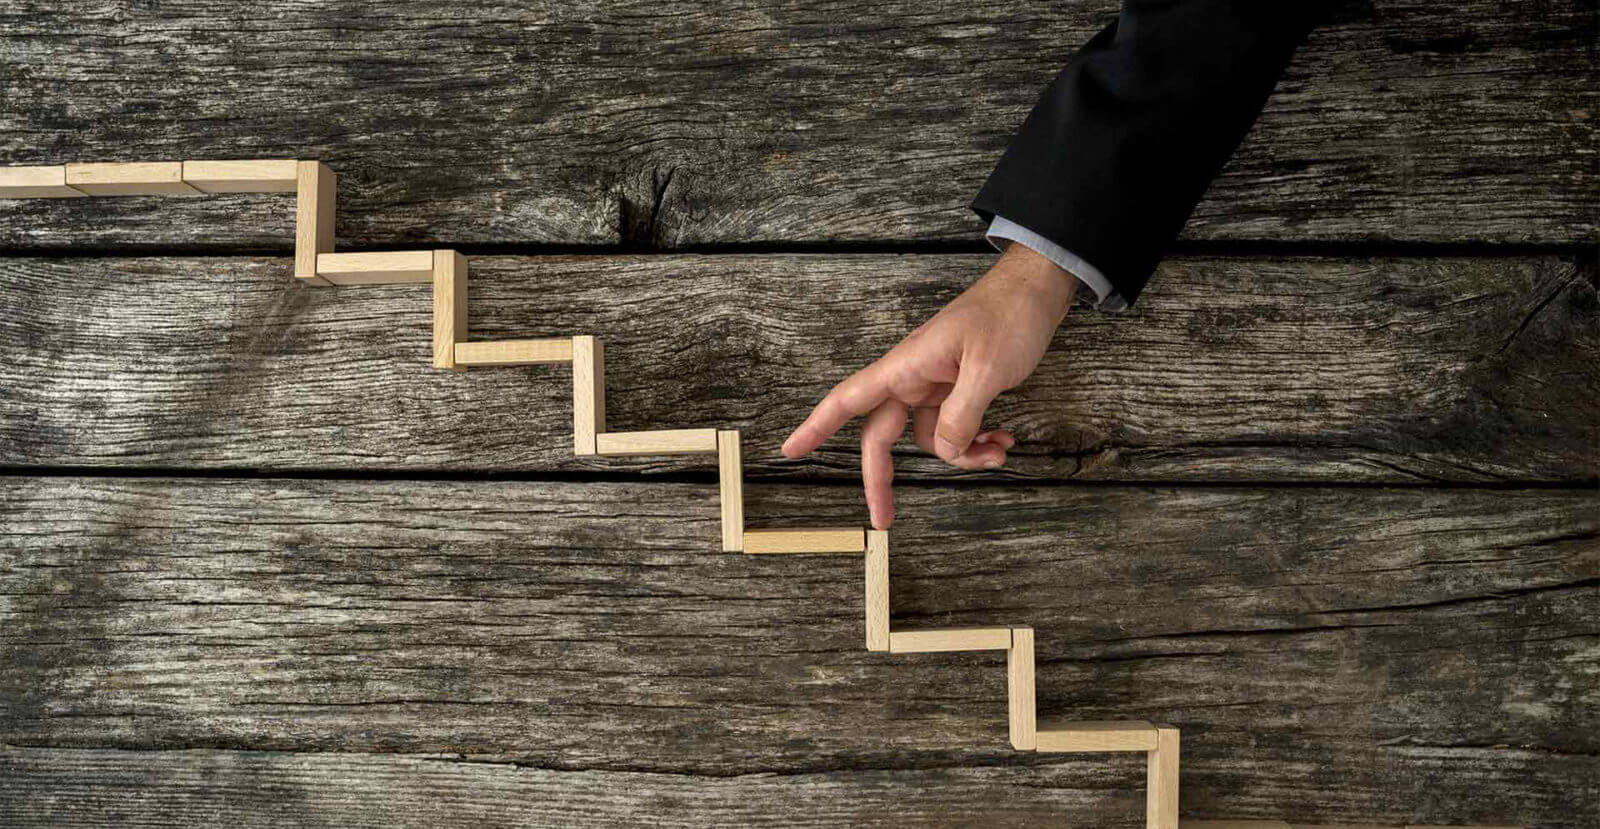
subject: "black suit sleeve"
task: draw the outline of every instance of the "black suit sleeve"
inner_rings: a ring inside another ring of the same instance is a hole
[[[1122,297],[1132,304],[1213,179],[1250,128],[1293,53],[1313,25],[1321,4],[1303,0],[1125,0],[1117,21],[1091,39],[1046,90],[971,206],[987,221],[999,215],[1049,239],[1099,269]]]

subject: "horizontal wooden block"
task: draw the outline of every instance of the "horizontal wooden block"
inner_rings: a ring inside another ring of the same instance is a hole
[[[945,652],[956,651],[1009,650],[1012,643],[1012,630],[1008,627],[976,627],[972,628],[953,628],[890,632],[889,649],[891,653]]]
[[[693,429],[601,433],[596,436],[596,454],[603,456],[663,455],[717,453],[717,430],[713,428],[697,428]]]
[[[1293,824],[1285,824],[1291,829],[1410,829],[1399,824],[1306,824],[1297,823]],[[1466,829],[1466,827],[1455,827],[1452,829]]]
[[[486,341],[456,343],[454,361],[459,366],[506,366],[562,363],[571,362],[573,358],[572,340],[568,338],[558,339]]]
[[[92,196],[179,195],[197,195],[201,192],[183,181],[183,163],[179,161],[167,162],[97,163],[70,163],[65,165],[66,185]]]
[[[1283,823],[1283,821],[1178,821],[1178,829],[1290,829],[1290,824]]]
[[[1053,722],[1040,725],[1037,732],[1036,743],[1037,750],[1043,752],[1140,752],[1154,750],[1157,746],[1157,727],[1146,721],[1085,721],[1081,722]]]
[[[434,252],[428,251],[375,252],[367,253],[320,253],[317,257],[317,276],[335,285],[432,283]]]
[[[192,187],[206,193],[289,193],[296,192],[298,160],[253,160],[183,161],[182,180]]]
[[[744,552],[748,554],[812,554],[835,553],[865,553],[865,534],[861,527],[847,528],[771,529],[746,529],[744,533]]]
[[[0,167],[0,198],[82,198],[88,194],[67,186],[64,165],[51,166]]]

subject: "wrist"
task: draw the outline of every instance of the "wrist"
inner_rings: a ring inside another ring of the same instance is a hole
[[[1026,245],[1016,242],[1011,242],[991,271],[1003,275],[1019,290],[1029,294],[1044,302],[1064,316],[1071,304],[1081,283],[1078,278],[1049,259]]]

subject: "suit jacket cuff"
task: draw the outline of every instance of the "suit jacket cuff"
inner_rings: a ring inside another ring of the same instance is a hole
[[[998,250],[1003,250],[1002,239],[1023,245],[1044,257],[1076,278],[1093,292],[1096,298],[1093,307],[1100,310],[1122,310],[1128,307],[1128,303],[1097,268],[1080,257],[1028,228],[997,215],[992,221],[986,233],[987,240]]]

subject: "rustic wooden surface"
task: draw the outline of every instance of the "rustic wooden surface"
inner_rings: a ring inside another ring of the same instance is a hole
[[[863,650],[860,560],[721,555],[713,461],[572,458],[567,369],[430,370],[426,288],[308,290],[290,281],[291,198],[0,200],[0,825],[660,826],[1141,826],[1144,777],[1138,758],[1019,754],[1006,747],[1004,658],[995,654],[874,655]],[[1136,310],[1074,315],[1037,375],[992,410],[1023,439],[1007,472],[959,475],[911,452],[901,458],[891,586],[896,626],[1031,624],[1037,629],[1041,715],[1166,720],[1184,729],[1183,815],[1352,823],[1512,824],[1589,829],[1600,810],[1600,300],[1597,296],[1596,8],[1592,0],[1348,1],[1303,50]],[[966,204],[1042,87],[1076,46],[1115,15],[1114,2],[454,3],[21,2],[0,7],[0,162],[316,156],[341,171],[340,249],[467,248],[474,337],[598,334],[607,340],[610,424],[619,429],[713,426],[743,429],[749,518],[755,526],[862,523],[851,435],[803,463],[777,460],[777,442],[831,384],[893,344],[992,262]]]
[[[773,558],[718,554],[716,487],[696,484],[49,478],[0,481],[6,578],[1,727],[11,743],[49,748],[188,749],[448,754],[557,772],[632,773],[760,780],[768,774],[804,776],[755,809],[773,824],[822,787],[871,788],[876,777],[965,768],[996,785],[987,798],[1024,784],[1048,791],[992,805],[1018,826],[1052,817],[1114,824],[1137,792],[1137,762],[1082,777],[1083,760],[1013,752],[1006,744],[1004,658],[993,654],[870,655],[861,648],[861,564],[855,557]],[[1597,760],[1599,520],[1589,491],[1372,490],[1367,488],[934,488],[906,489],[908,520],[890,550],[894,625],[1030,623],[1038,630],[1041,715],[1170,719],[1185,723],[1185,813],[1243,815],[1299,809],[1302,819],[1571,824],[1572,795],[1593,790]],[[781,522],[809,515],[835,521],[851,511],[824,487],[754,486],[751,512]],[[421,760],[359,758],[352,787],[375,767],[398,775]],[[25,754],[73,780],[82,753]],[[301,760],[275,756],[252,762],[292,776]],[[942,795],[918,788],[912,808],[929,809]],[[845,810],[888,809],[878,794]],[[715,809],[719,788],[685,810]]]
[[[310,1],[230,3],[178,0],[152,4],[24,0],[0,9],[0,58],[6,69],[6,105],[0,108],[0,161],[13,164],[94,159],[318,157],[342,172],[340,237],[363,247],[410,242],[698,245],[976,240],[979,225],[965,207],[1042,88],[1077,46],[1114,17],[1114,2],[1037,3],[1020,0],[790,0],[732,5],[644,0],[510,4],[408,0],[353,8]],[[1595,120],[1599,105],[1593,0],[1352,1],[1304,47],[1257,127],[1187,227],[1192,239],[1256,241],[1593,242],[1600,237]],[[232,198],[175,204],[147,200],[0,204],[0,248],[153,247],[287,249],[290,214],[279,200]]]
[[[1297,259],[1181,259],[1166,265],[1140,307],[1126,314],[1082,314],[1064,329],[1040,372],[995,407],[992,419],[1016,429],[1022,442],[1011,475],[1081,480],[1584,481],[1600,476],[1600,305],[1590,276],[1567,259]],[[0,299],[21,311],[0,322],[0,464],[61,466],[538,472],[624,469],[715,473],[705,458],[576,459],[571,455],[571,369],[551,367],[440,372],[429,369],[431,315],[426,285],[316,290],[290,284],[287,258],[18,259],[0,274]],[[777,445],[833,383],[881,354],[980,273],[989,255],[659,256],[617,257],[474,257],[469,291],[473,338],[598,334],[607,340],[608,422],[620,430],[712,426],[744,430],[746,471],[754,478],[816,473],[844,479],[858,474],[855,442],[847,436],[800,465],[778,458]],[[957,473],[930,459],[907,458],[902,477],[951,478]]]

